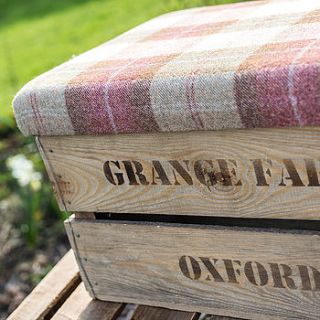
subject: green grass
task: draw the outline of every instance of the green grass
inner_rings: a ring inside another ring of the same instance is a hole
[[[218,4],[238,1],[234,0],[118,0],[98,0],[94,1],[72,0],[0,0],[0,128],[4,125],[14,126],[11,104],[14,95],[27,81],[72,57],[92,48],[149,19],[166,12],[196,6]]]

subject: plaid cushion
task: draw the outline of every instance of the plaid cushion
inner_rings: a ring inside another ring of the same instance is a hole
[[[158,17],[98,47],[79,56],[31,81],[16,96],[13,103],[18,126],[25,135],[63,135],[205,130],[217,130],[235,128],[314,126],[320,125],[320,1],[308,0],[292,0],[288,1],[258,1],[192,9],[175,12]]]

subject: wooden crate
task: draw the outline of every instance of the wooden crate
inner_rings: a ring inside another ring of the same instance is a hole
[[[313,231],[297,231],[226,227],[189,224],[117,221],[105,219],[93,220],[71,218],[66,223],[67,232],[78,261],[83,281],[91,296],[101,300],[130,302],[184,310],[251,319],[267,318],[272,319],[319,319],[320,309],[320,233]]]
[[[320,147],[320,128],[304,128],[302,129],[272,129],[194,132],[186,133],[139,134],[98,136],[39,137],[39,146],[51,177],[61,209],[73,212],[117,212],[159,214],[172,214],[265,218],[310,219],[320,219],[319,151]]]
[[[38,145],[43,157],[61,209],[75,213],[65,224],[72,247],[75,252],[83,281],[91,296],[101,300],[139,304],[250,319],[319,319],[320,309],[320,176],[319,146],[320,128],[269,129],[208,132],[145,134],[98,136],[38,137]]]

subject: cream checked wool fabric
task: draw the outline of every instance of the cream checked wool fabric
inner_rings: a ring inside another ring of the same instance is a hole
[[[141,25],[117,38],[79,56],[31,81],[16,96],[13,104],[18,126],[25,135],[47,135],[106,134],[171,131],[216,130],[235,128],[320,126],[320,1],[310,0],[291,0],[287,1],[258,1],[191,9],[166,14]]]

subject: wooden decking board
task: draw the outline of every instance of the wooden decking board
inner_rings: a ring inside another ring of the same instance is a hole
[[[82,282],[72,294],[61,307],[53,317],[52,320],[71,320],[75,319],[82,320],[116,320],[124,307],[124,304],[121,303],[105,302],[94,300],[90,297]]]
[[[58,263],[51,271],[39,284],[14,312],[9,316],[8,320],[31,320],[50,319],[51,315],[60,307],[81,281],[77,265],[72,250],[70,250]]]
[[[132,318],[132,320],[195,320],[199,319],[200,314],[198,313],[180,311],[172,310],[164,308],[157,307],[143,306],[138,306]]]

